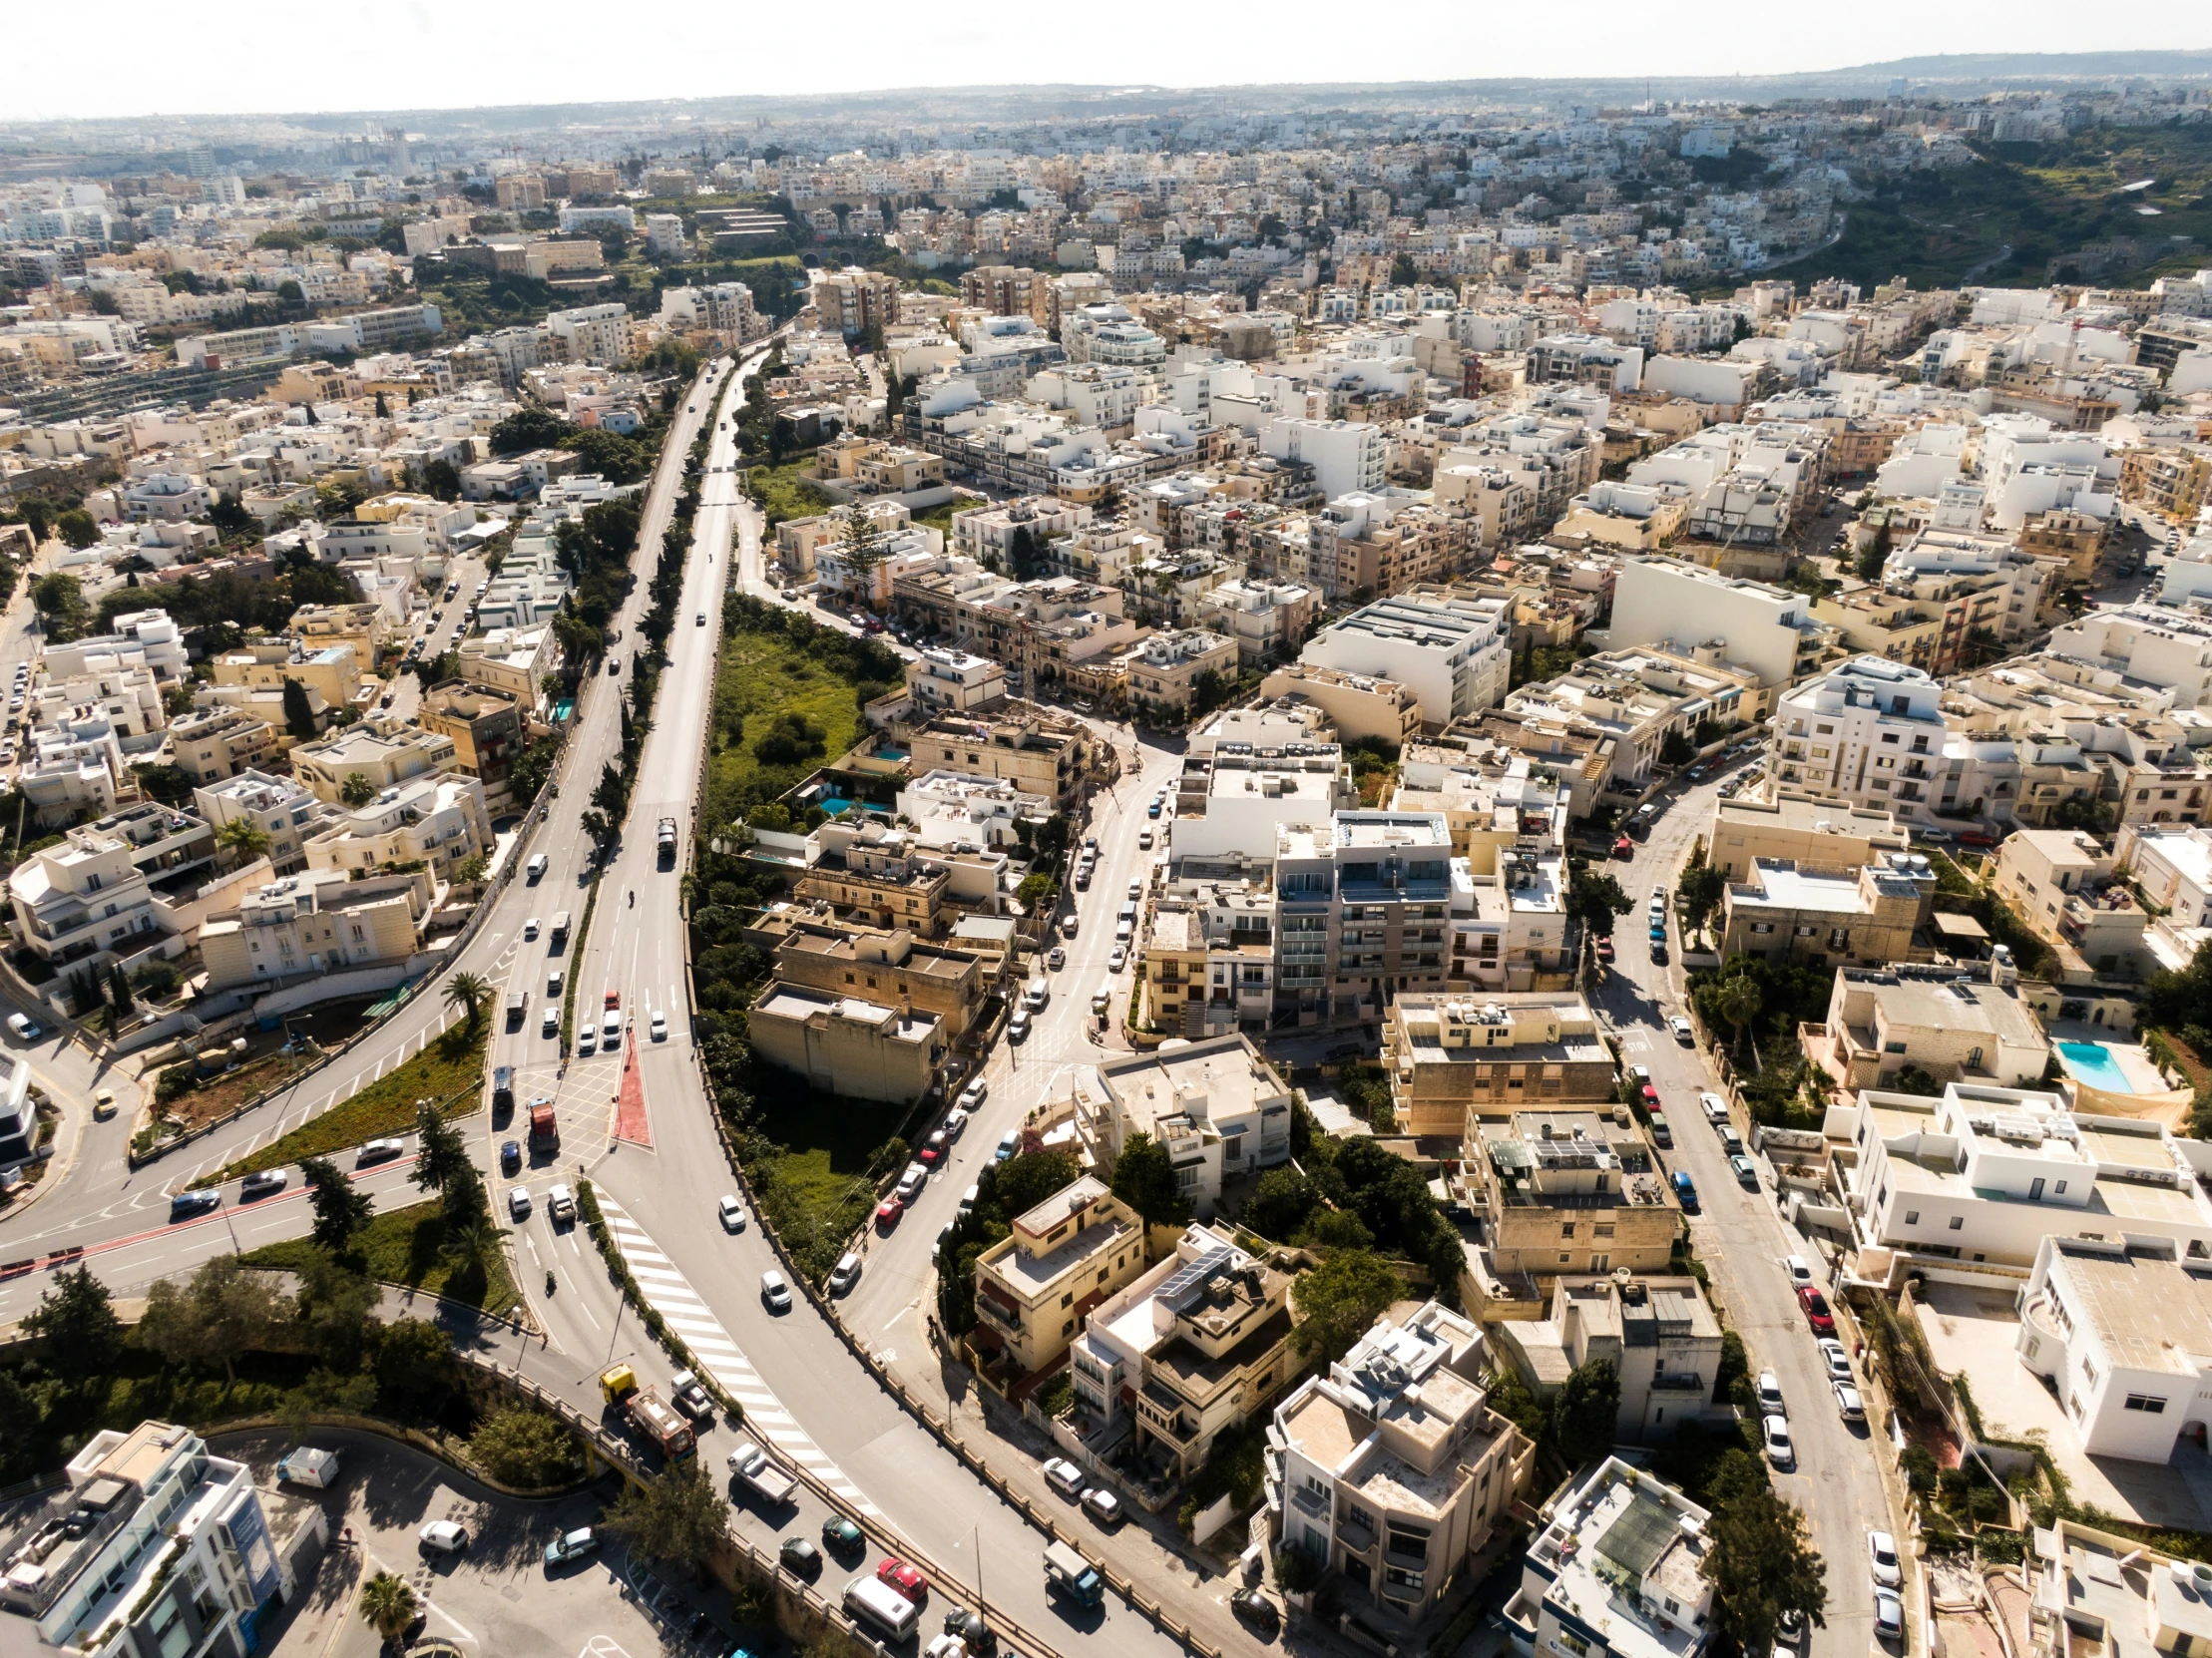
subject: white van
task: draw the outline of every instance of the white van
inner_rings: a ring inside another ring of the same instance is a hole
[[[622,1015],[620,1010],[608,1010],[602,1023],[602,1047],[610,1049],[619,1044],[622,1035]]]
[[[1112,999],[1112,990],[1110,985],[1103,985],[1095,992],[1091,1005],[1094,1016],[1104,1016],[1109,1011]]]
[[[325,1488],[334,1483],[340,1468],[340,1455],[336,1451],[302,1447],[294,1450],[281,1458],[277,1466],[278,1480]]]
[[[540,853],[532,857],[526,865],[526,874],[529,883],[534,885],[540,881],[550,868],[550,858],[546,853]]]
[[[914,1629],[919,1617],[919,1608],[904,1595],[871,1575],[852,1580],[844,1590],[843,1603],[848,1614],[859,1622],[874,1626],[893,1642],[903,1641]]]

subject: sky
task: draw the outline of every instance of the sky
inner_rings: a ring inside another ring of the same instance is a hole
[[[1286,82],[1792,72],[1945,52],[2117,50],[2212,43],[2178,38],[2172,9],[2130,8],[2114,14],[2070,0],[2009,0],[2002,38],[1992,38],[1990,9],[1902,0],[1859,0],[1847,31],[1813,23],[1839,14],[1721,0],[1689,14],[1656,0],[1580,0],[1568,7],[1473,0],[1363,15],[1312,0],[1281,0],[1258,10],[1243,5],[1007,11],[977,6],[854,0],[833,7],[743,0],[336,0],[258,9],[199,0],[108,0],[89,6],[18,0],[4,35],[13,69],[0,80],[0,120],[469,107],[531,103],[1034,83],[1220,85]]]

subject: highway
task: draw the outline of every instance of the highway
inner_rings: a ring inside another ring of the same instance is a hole
[[[1635,908],[1615,926],[1616,962],[1597,980],[1591,1003],[1618,1040],[1623,1062],[1648,1068],[1673,1137],[1673,1148],[1655,1153],[1663,1169],[1690,1173],[1701,1210],[1687,1219],[1692,1243],[1727,1321],[1748,1345],[1752,1374],[1771,1369],[1780,1383],[1796,1453],[1794,1470],[1773,1470],[1776,1491],[1807,1514],[1813,1543],[1828,1561],[1828,1627],[1812,1634],[1813,1658],[1858,1658],[1876,1648],[1865,1531],[1890,1528],[1888,1503],[1866,1425],[1842,1421],[1813,1337],[1781,1262],[1794,1253],[1813,1263],[1816,1282],[1827,1292],[1827,1274],[1812,1240],[1784,1223],[1772,1195],[1773,1170],[1759,1157],[1761,1190],[1746,1190],[1731,1172],[1716,1127],[1707,1123],[1697,1095],[1718,1087],[1703,1051],[1679,1042],[1665,1029],[1667,1016],[1687,1012],[1678,926],[1669,921],[1669,965],[1653,965],[1644,936],[1646,907],[1654,886],[1673,892],[1692,844],[1709,830],[1721,772],[1699,787],[1670,790],[1671,802],[1629,861],[1598,866],[1618,880]],[[1733,1124],[1748,1142],[1752,1125],[1738,1110]]]

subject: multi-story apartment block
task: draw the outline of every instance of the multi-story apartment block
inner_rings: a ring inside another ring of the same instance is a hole
[[[1018,1380],[1051,1365],[1067,1352],[1092,1310],[1111,1298],[1145,1270],[1144,1227],[1139,1219],[1098,1179],[1087,1174],[1012,1221],[1009,1235],[979,1256],[975,1264],[976,1327],[968,1339],[985,1357],[986,1369],[999,1368],[1008,1380]]]
[[[197,811],[217,830],[233,821],[249,823],[267,839],[267,857],[275,874],[283,875],[306,868],[308,842],[328,828],[335,814],[297,780],[248,769],[221,782],[195,788]]]
[[[1394,680],[1414,693],[1424,725],[1433,729],[1503,702],[1510,676],[1514,608],[1500,601],[1472,598],[1447,590],[1420,590],[1373,603],[1318,633],[1300,652],[1302,664]]]
[[[227,989],[259,982],[367,968],[404,966],[415,958],[434,895],[432,877],[422,870],[356,880],[335,869],[315,869],[243,893],[232,915],[213,914],[200,928],[200,948],[209,972],[211,989]]]
[[[1521,1654],[1566,1651],[1580,1658],[1683,1658],[1704,1649],[1715,1590],[1701,1572],[1710,1544],[1705,1529],[1711,1513],[1651,1473],[1610,1455],[1584,1478],[1561,1491],[1539,1515],[1546,1523],[1526,1552],[1519,1589],[1503,1611],[1510,1649]],[[1627,1605],[1639,1609],[1632,1615],[1609,1610]]]
[[[1005,780],[1022,792],[1052,800],[1064,809],[1073,803],[1090,770],[1093,757],[1088,726],[1034,704],[1014,703],[988,708],[988,719],[971,712],[931,713],[925,704],[917,703],[912,722],[901,722],[893,732],[907,744],[915,767]]]
[[[815,276],[810,294],[824,330],[834,330],[849,338],[867,334],[871,327],[888,328],[898,320],[899,280],[887,273],[851,266]]]
[[[1723,1348],[1722,1330],[1695,1277],[1637,1276],[1618,1272],[1590,1277],[1561,1277],[1554,1283],[1547,1317],[1541,1321],[1503,1321],[1497,1327],[1499,1339],[1528,1381],[1534,1375],[1539,1398],[1548,1395],[1557,1378],[1598,1360],[1613,1363],[1620,1390],[1614,1442],[1620,1445],[1663,1445],[1675,1440],[1682,1423],[1699,1421],[1711,1412]]]
[[[111,1657],[172,1650],[202,1658],[242,1658],[256,1647],[253,1628],[264,1608],[294,1587],[246,1463],[214,1455],[197,1434],[150,1420],[129,1431],[110,1429],[95,1434],[67,1466],[68,1489],[32,1531],[43,1551],[34,1571],[10,1576],[8,1602],[36,1619],[37,1647]]]
[[[2113,880],[2116,860],[2091,834],[2067,830],[2024,830],[2008,835],[1998,850],[1991,885],[2032,932],[2056,949],[2063,978],[2072,983],[2090,977],[2129,978],[2152,969],[2144,941],[2150,918],[2128,889]]]
[[[1403,1322],[1379,1322],[1322,1375],[1310,1378],[1276,1407],[1268,1438],[1265,1497],[1284,1547],[1302,1550],[1370,1604],[1415,1623],[1433,1609],[1523,1494],[1533,1469],[1536,1449],[1488,1405],[1484,1338],[1476,1324],[1430,1301]]]
[[[747,1014],[749,1039],[760,1057],[804,1077],[824,1094],[911,1104],[929,1091],[949,1046],[941,1021],[933,1014],[884,1002],[808,989],[777,980],[765,988]]]
[[[377,793],[416,777],[449,769],[454,765],[456,747],[452,737],[407,726],[360,721],[312,742],[298,745],[291,752],[293,777],[318,799],[330,804],[340,803],[346,780],[358,775]]]
[[[1371,738],[1400,748],[1421,730],[1420,698],[1398,680],[1342,670],[1296,660],[1273,669],[1261,683],[1261,695],[1288,707],[1309,706],[1320,710],[1345,744]]]
[[[171,750],[175,764],[197,785],[206,786],[275,762],[289,744],[286,735],[256,712],[221,704],[182,715],[169,726]]]
[[[1784,785],[1767,798],[1716,799],[1707,840],[1707,863],[1732,882],[1748,880],[1757,861],[1786,862],[1829,868],[1856,868],[1910,851],[1910,834],[1883,808],[1842,806]]]
[[[1289,1158],[1290,1092],[1242,1034],[1233,1034],[1150,1054],[1076,1067],[1071,1091],[1076,1128],[1100,1170],[1109,1172],[1130,1134],[1144,1133],[1168,1152],[1179,1190],[1201,1220],[1210,1216],[1225,1177],[1252,1174]]]
[[[447,738],[454,744],[454,762],[466,775],[480,780],[488,797],[506,793],[506,777],[526,744],[525,710],[534,699],[456,679],[430,686],[422,695],[418,715],[423,731]]]
[[[774,974],[784,985],[923,1012],[941,1022],[946,1042],[957,1041],[971,1023],[986,991],[983,964],[973,953],[918,940],[905,928],[882,929],[837,923],[824,912],[798,913],[774,930],[780,939],[773,951]]]
[[[1728,884],[1722,900],[1721,945],[1722,955],[1748,954],[1821,966],[1834,962],[1870,966],[1931,959],[1934,947],[1922,932],[1932,911],[1936,882],[1925,858],[1893,853],[1889,858],[1854,869],[1754,859],[1745,879]]]
[[[1895,1285],[1916,1265],[1965,1261],[2024,1278],[2050,1236],[2139,1247],[2167,1241],[2182,1261],[2212,1261],[2212,1199],[2199,1184],[2186,1142],[2154,1120],[2076,1113],[2061,1094],[1952,1081],[1940,1097],[1867,1090],[1859,1092],[1848,1135],[1855,1157],[1846,1189],[1862,1278]]]
[[[2212,834],[2201,826],[2173,827],[2155,824],[2130,824],[2120,828],[2114,851],[2115,866],[2131,875],[2149,901],[2165,910],[2174,926],[2186,928],[2212,927]]]
[[[163,929],[154,909],[148,880],[135,861],[131,840],[93,827],[69,830],[60,844],[34,851],[8,875],[8,886],[17,941],[59,974],[88,970],[102,975],[114,961],[139,955],[160,943]]]
[[[1526,1300],[1530,1284],[1540,1291],[1561,1274],[1596,1274],[1620,1269],[1646,1273],[1663,1269],[1683,1228],[1680,1208],[1666,1175],[1656,1167],[1641,1130],[1595,1111],[1525,1108],[1505,1119],[1479,1118],[1472,1104],[1465,1119],[1468,1153],[1460,1178],[1470,1203],[1485,1214],[1485,1242],[1476,1252],[1478,1284],[1488,1293]]]
[[[938,714],[970,714],[1002,701],[1008,692],[1004,666],[995,660],[956,649],[928,645],[908,658],[904,672],[911,713],[925,719]]]
[[[2175,707],[2200,708],[2212,705],[2212,621],[2197,615],[2141,603],[2095,610],[2052,631],[2047,649],[2055,655],[2077,658],[2128,678],[2172,691]]]
[[[1264,666],[1288,660],[1303,642],[1317,611],[1317,595],[1306,587],[1238,578],[1218,585],[1199,600],[1197,616],[1201,625],[1229,636],[1236,645],[1236,664],[1239,668]]]
[[[372,801],[357,809],[340,808],[332,817],[332,825],[307,842],[307,861],[311,868],[369,872],[400,864],[423,863],[438,883],[451,883],[461,865],[481,854],[489,857],[495,845],[482,782],[453,772],[417,776],[383,789]]]
[[[812,837],[815,855],[793,886],[796,898],[825,903],[862,923],[883,929],[901,928],[925,938],[936,938],[945,930],[953,876],[945,861],[925,853],[907,832],[872,821],[860,827]]]
[[[1622,559],[1617,576],[1608,641],[1612,647],[1659,643],[1675,654],[1700,662],[1717,662],[1749,670],[1766,688],[1792,684],[1814,670],[1829,649],[1835,630],[1814,618],[1808,596],[1757,582],[1728,578],[1677,560],[1632,557]]]
[[[1525,1108],[1611,1100],[1615,1084],[1612,1060],[1588,1004],[1573,991],[1499,994],[1479,1001],[1469,997],[1408,994],[1394,997],[1382,1031],[1382,1061],[1388,1074],[1395,1122],[1400,1132],[1418,1136],[1472,1137],[1476,1117],[1509,1117]]]
[[[1203,683],[1233,684],[1237,669],[1237,646],[1229,636],[1199,628],[1155,632],[1118,658],[1128,704],[1140,718],[1176,723],[1186,717]]]
[[[1288,1296],[1293,1275],[1276,1256],[1259,1256],[1239,1247],[1229,1229],[1192,1224],[1167,1257],[1089,1312],[1070,1347],[1069,1373],[1079,1401],[1097,1425],[1110,1432],[1125,1416],[1138,1454],[1162,1456],[1167,1474],[1180,1481],[1204,1465],[1218,1437],[1267,1411],[1278,1388],[1300,1368],[1290,1348],[1296,1320]]]
[[[1946,760],[1948,731],[1941,707],[1942,686],[1922,669],[1862,654],[1783,694],[1776,708],[1773,765],[1778,788],[1845,804],[1894,812],[1899,818],[1918,818],[1938,807],[1948,809],[1957,798]]]
[[[616,301],[549,312],[544,327],[552,339],[559,341],[566,362],[615,366],[628,362],[632,351],[632,324],[629,309]]]
[[[1980,977],[1968,978],[1958,966],[1923,967],[1839,968],[1825,1023],[1800,1027],[1800,1039],[1808,1057],[1845,1090],[1887,1087],[1906,1066],[1919,1067],[1937,1080],[2011,1087],[2031,1085],[2044,1076],[2051,1048],[2032,1008],[2018,994],[2016,973],[2002,960]]]

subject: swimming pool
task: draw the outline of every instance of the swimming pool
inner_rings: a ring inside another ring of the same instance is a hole
[[[2063,1067],[2086,1085],[2108,1092],[2129,1093],[2137,1091],[2125,1072],[2109,1051],[2100,1043],[2059,1041],[2055,1044]]]

